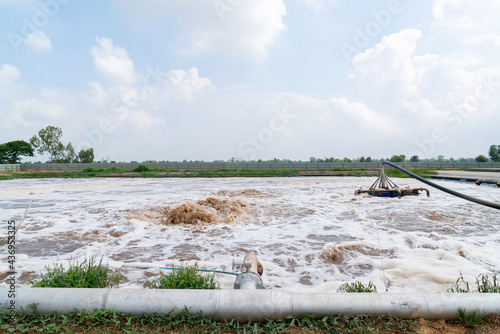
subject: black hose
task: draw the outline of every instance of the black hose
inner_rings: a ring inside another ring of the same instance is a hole
[[[500,209],[500,204],[487,201],[466,195],[456,191],[446,188],[428,180],[417,175],[391,162],[383,161],[382,164],[386,164],[414,178],[426,184],[442,191],[461,198],[469,201],[496,209]]]

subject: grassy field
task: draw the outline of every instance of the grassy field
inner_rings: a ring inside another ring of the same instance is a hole
[[[188,171],[164,170],[158,169],[140,168],[140,166],[134,170],[128,171],[115,167],[104,169],[87,168],[82,171],[41,171],[19,172],[6,172],[0,173],[0,180],[22,179],[55,178],[85,178],[108,177],[203,177],[207,178],[228,177],[294,177],[299,176],[299,170],[285,170],[281,169],[265,170],[248,170],[244,169],[238,170],[218,170]],[[378,171],[376,170],[333,169],[332,172],[343,172],[336,175],[341,176],[362,176],[368,171]],[[393,169],[386,169],[385,174],[391,177],[409,177],[405,174]],[[435,170],[410,170],[417,175],[431,175],[436,174]]]
[[[58,315],[54,314],[44,315],[36,313],[36,306],[31,314],[17,316],[13,324],[9,323],[11,319],[7,314],[0,314],[0,330],[4,333],[418,333],[417,320],[403,320],[387,316],[380,317],[364,316],[353,316],[349,317],[340,315],[324,317],[316,319],[309,315],[305,315],[298,317],[289,317],[285,319],[273,321],[269,320],[263,323],[239,323],[235,321],[217,321],[197,315],[191,315],[186,311],[173,315],[134,316],[129,314],[121,314],[111,310],[96,311],[91,313],[75,312],[68,315]]]

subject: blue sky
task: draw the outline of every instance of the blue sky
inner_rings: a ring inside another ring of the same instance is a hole
[[[98,159],[122,160],[245,159],[332,157],[389,157],[394,154],[417,155],[421,157],[472,157],[486,153],[489,145],[498,144],[500,65],[497,55],[500,47],[500,4],[491,1],[439,0],[410,1],[406,0],[373,1],[321,0],[120,0],[98,1],[52,0],[0,0],[1,39],[0,44],[0,142],[29,138],[46,125],[60,126],[64,132],[63,142],[71,142],[77,150],[92,146]]]

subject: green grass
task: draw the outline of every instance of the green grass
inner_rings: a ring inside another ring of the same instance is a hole
[[[347,282],[340,286],[337,290],[337,292],[350,293],[376,293],[377,289],[371,280],[366,286],[362,283],[360,281],[356,281],[352,283]]]
[[[106,266],[102,264],[102,259],[98,262],[93,258],[86,259],[80,264],[76,262],[70,263],[69,268],[65,269],[62,264],[56,264],[52,267],[46,267],[46,273],[38,280],[34,280],[31,282],[33,287],[64,288],[104,288],[117,286],[123,276],[119,272],[115,273]]]
[[[389,177],[406,178],[411,178],[408,175],[396,169],[384,169],[384,173]],[[435,175],[437,174],[436,170],[422,169],[411,169],[407,170],[419,176],[431,175]]]
[[[476,288],[475,292],[484,293],[500,293],[500,283],[497,279],[496,274],[481,274],[476,277]],[[469,293],[473,292],[470,287],[468,281],[467,283],[460,272],[460,277],[456,280],[455,284],[448,289],[448,292],[455,293]]]
[[[118,313],[113,310],[100,310],[89,313],[75,312],[67,315],[47,314],[36,314],[36,306],[32,305],[33,312],[25,315],[18,315],[15,319],[14,324],[9,324],[10,316],[5,313],[0,313],[0,332],[5,333],[111,333],[268,333],[272,334],[287,333],[375,333],[383,332],[400,333],[417,333],[417,320],[403,320],[387,316],[376,317],[372,316],[348,316],[336,315],[316,318],[312,315],[290,316],[280,320],[268,320],[262,323],[241,323],[234,321],[216,321],[198,314],[192,315],[185,310],[176,314],[151,315],[135,316],[128,314]]]
[[[159,278],[144,283],[145,287],[157,289],[221,289],[217,280],[216,281],[215,273],[209,274],[198,272],[198,266],[196,262],[195,265],[191,267],[181,265],[180,268],[174,269],[168,275],[161,271]]]
[[[476,285],[478,289],[478,292],[483,293],[500,293],[500,283],[498,280],[497,282],[497,277],[495,274],[491,275],[487,274],[480,274],[476,279]]]
[[[467,327],[481,327],[484,319],[486,317],[487,313],[486,311],[482,311],[482,312],[478,309],[476,309],[471,312],[467,312],[465,308],[458,308],[457,314],[459,318],[460,321]]]
[[[291,177],[298,176],[298,170],[285,170],[281,169],[271,170],[259,170],[249,169],[231,170],[223,169],[221,170],[205,171],[201,171],[195,172],[194,176],[201,177]]]
[[[130,173],[138,173],[140,177],[167,177],[171,173],[176,173],[175,177],[203,177],[207,178],[230,177],[295,177],[299,175],[300,170],[289,170],[279,169],[265,170],[247,169],[231,170],[227,169],[217,170],[191,171],[165,170],[148,168],[146,165],[139,165],[133,170],[127,170],[114,166],[105,169],[101,168],[87,167],[80,171],[60,171],[24,173],[14,172],[10,172],[0,173],[0,180],[43,178],[90,178],[104,176],[107,174],[112,174],[121,173],[125,174]],[[346,171],[345,175],[354,176],[362,176],[366,169],[341,169],[337,168],[330,171]],[[409,176],[395,169],[385,169],[386,176],[408,178]],[[409,170],[418,175],[433,175],[437,173],[433,170]]]

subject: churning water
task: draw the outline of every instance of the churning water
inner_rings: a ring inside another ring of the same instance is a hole
[[[141,288],[144,281],[157,274],[159,269],[138,269],[149,266],[178,266],[182,261],[197,262],[201,268],[231,271],[232,258],[241,260],[247,252],[254,252],[264,267],[263,279],[266,288],[282,288],[300,290],[335,290],[346,281],[374,282],[379,290],[400,291],[445,292],[462,273],[471,284],[479,273],[500,273],[500,216],[498,211],[459,199],[431,188],[431,197],[373,198],[354,195],[355,189],[369,187],[376,178],[332,177],[297,177],[293,178],[230,178],[204,179],[200,178],[160,179],[61,179],[15,180],[0,182],[0,212],[5,236],[7,220],[14,219],[18,223],[28,204],[33,199],[33,204],[16,238],[18,284],[26,284],[27,275],[38,277],[49,266],[56,262],[67,264],[69,259],[81,261],[86,257],[102,257],[111,268],[121,268],[126,280],[119,286]],[[500,202],[500,189],[469,184],[437,181],[446,187],[493,202]],[[7,255],[2,247],[0,270],[2,282],[8,271]],[[222,288],[232,288],[234,276],[219,274]],[[393,178],[398,185],[423,186],[417,180]],[[185,224],[196,219],[205,220],[201,223]]]

